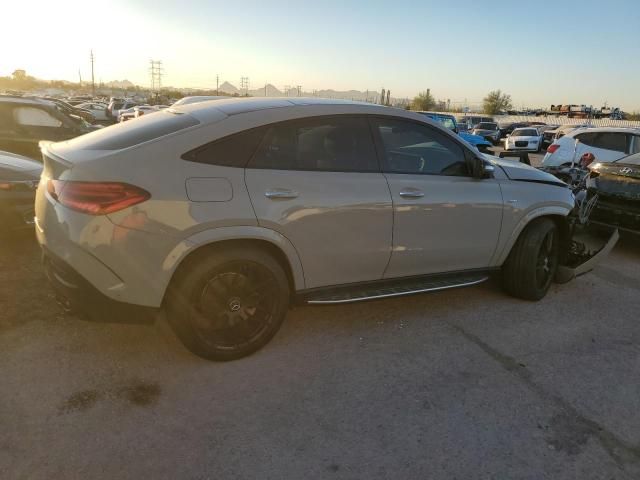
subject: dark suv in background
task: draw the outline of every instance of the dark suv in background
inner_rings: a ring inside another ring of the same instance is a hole
[[[53,102],[41,99],[7,95],[0,95],[0,150],[15,153],[40,160],[41,156],[38,144],[41,140],[61,141],[76,137],[96,129],[81,118],[63,113]]]

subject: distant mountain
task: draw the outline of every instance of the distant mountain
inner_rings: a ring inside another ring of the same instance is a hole
[[[119,81],[117,80],[108,82],[104,84],[106,87],[113,88],[125,89],[134,88],[135,84],[125,79],[126,80]]]
[[[268,84],[264,87],[249,90],[248,95],[252,96],[260,97],[258,96],[276,97],[283,96],[283,93],[271,84]]]
[[[226,81],[219,86],[219,91],[222,92],[232,95],[235,94],[240,94],[240,90],[229,82]]]
[[[380,96],[380,92],[374,91],[360,91],[356,90],[338,91],[331,89],[326,90],[306,91],[300,92],[300,96],[309,97],[315,96],[317,97],[341,99],[360,101],[378,102]],[[288,96],[293,97],[299,96],[297,88],[291,88],[287,91],[282,91],[270,83],[264,87],[249,89],[247,93],[249,96],[264,97],[284,97]],[[225,81],[219,88],[219,91],[232,95],[235,94],[243,95],[245,92],[229,82]],[[392,104],[400,100],[392,97]]]

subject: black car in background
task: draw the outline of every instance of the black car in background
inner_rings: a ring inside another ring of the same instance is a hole
[[[43,167],[41,163],[13,153],[0,151],[0,235],[9,233],[17,229],[33,227],[35,193]]]
[[[40,140],[61,141],[73,138],[98,128],[89,124],[81,118],[66,114],[62,111],[51,101],[35,98],[7,95],[0,95],[0,151],[14,152],[40,161],[41,156],[38,144]]]
[[[591,172],[586,183],[589,199],[598,194],[598,199],[590,217],[591,222],[613,227],[640,234],[640,152],[609,163],[598,163],[590,167]]]
[[[511,134],[514,130],[518,128],[522,128],[530,126],[530,122],[509,122],[507,123],[500,123],[499,126],[500,134],[500,138],[505,138],[506,136]]]

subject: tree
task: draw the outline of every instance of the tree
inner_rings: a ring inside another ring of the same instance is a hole
[[[502,93],[501,90],[495,90],[490,92],[483,100],[484,112],[488,114],[497,114],[503,111],[510,110],[512,106],[511,96],[505,93]]]
[[[411,106],[413,110],[425,111],[433,109],[436,103],[434,97],[430,94],[430,89],[426,89],[428,90],[419,93],[413,100]]]
[[[19,81],[25,80],[27,78],[26,73],[26,71],[22,69],[18,69],[14,71],[12,75],[14,80]]]

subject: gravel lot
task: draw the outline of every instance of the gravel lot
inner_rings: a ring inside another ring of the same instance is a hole
[[[37,244],[29,233],[0,244],[0,479],[123,478],[299,479],[304,478],[369,479],[636,479],[640,477],[640,251],[637,237],[624,237],[609,258],[594,272],[565,286],[554,286],[543,302],[531,303],[506,297],[495,280],[472,288],[336,307],[300,307],[291,311],[282,330],[266,348],[251,357],[231,363],[211,363],[190,355],[177,341],[163,319],[153,325],[91,323],[63,314],[57,307],[40,269]]]

